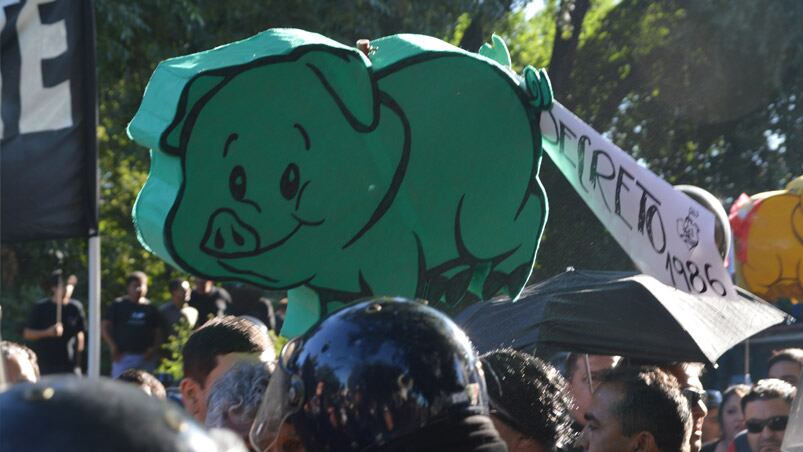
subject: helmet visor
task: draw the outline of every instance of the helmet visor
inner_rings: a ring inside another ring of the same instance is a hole
[[[303,387],[300,377],[288,369],[288,364],[300,345],[300,341],[294,339],[286,344],[281,353],[278,361],[278,365],[273,373],[249,434],[249,438],[252,445],[257,451],[267,451],[274,448],[281,426],[288,418],[299,410],[304,400]]]

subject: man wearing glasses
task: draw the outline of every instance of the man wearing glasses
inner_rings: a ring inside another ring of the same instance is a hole
[[[702,445],[702,427],[706,416],[708,412],[706,405],[706,393],[700,380],[700,376],[704,366],[700,363],[681,362],[661,366],[662,369],[676,378],[683,394],[689,402],[692,418],[692,424],[691,435],[688,446],[685,450],[692,452],[700,452]]]
[[[780,452],[787,424],[791,405],[796,393],[796,389],[786,382],[778,379],[765,379],[758,382],[741,401],[742,408],[744,413],[747,430],[747,438],[752,452]]]

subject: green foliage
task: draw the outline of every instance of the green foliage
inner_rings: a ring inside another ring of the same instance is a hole
[[[178,382],[183,378],[183,359],[182,350],[193,330],[186,319],[182,317],[174,328],[174,333],[170,335],[161,347],[164,356],[155,372],[158,373],[165,373],[169,374],[173,377],[173,381]]]
[[[284,346],[289,340],[287,337],[276,335],[274,331],[270,330],[269,333],[270,338],[274,346],[275,351],[275,355],[278,359]]]
[[[554,22],[554,17],[556,6],[554,1],[550,1],[544,10],[535,15],[531,19],[527,20],[523,11],[514,12],[508,15],[498,23],[494,31],[505,40],[511,55],[514,70],[519,72],[527,65],[531,65],[537,68],[542,68],[548,66],[555,31]]]
[[[25,327],[31,311],[36,301],[42,298],[42,292],[36,288],[28,286],[20,291],[18,297],[10,296],[4,293],[0,297],[0,306],[2,306],[3,323],[0,332],[0,336],[4,340],[8,340],[22,343],[22,331]]]
[[[456,23],[452,32],[447,36],[443,39],[453,45],[458,46],[462,39],[466,30],[471,23],[471,17],[469,13],[462,13],[457,19]]]
[[[714,0],[706,2],[682,1],[596,0],[585,17],[568,89],[555,93],[555,98],[672,183],[694,183],[713,192],[727,203],[742,192],[753,193],[780,188],[803,169],[803,104],[800,98],[803,88],[803,2],[792,0],[764,2]],[[406,31],[441,36],[458,45],[482,12],[510,2],[457,0],[438,2],[418,0],[378,1],[278,1],[144,0],[140,1],[96,0],[101,188],[102,286],[104,303],[123,293],[123,279],[128,272],[140,268],[152,276],[151,298],[160,299],[173,270],[144,250],[136,240],[130,216],[133,201],[150,165],[147,151],[129,142],[124,128],[135,112],[150,74],[160,60],[244,38],[269,27],[290,26],[316,31],[345,43]],[[632,265],[547,158],[541,172],[552,208],[539,254],[534,281],[558,272],[568,265],[600,269],[624,269]],[[79,276],[76,298],[86,300],[86,241],[60,240],[2,246],[2,276],[3,336],[17,339],[32,303],[43,295],[38,282],[56,266],[56,251],[63,253],[65,270]],[[549,66],[560,0],[546,0],[544,9],[527,21],[522,12],[512,12],[483,26],[485,42],[493,30],[506,40],[515,69]]]
[[[798,25],[803,17],[803,4],[795,1],[780,1],[762,5],[746,1],[689,2],[675,1],[645,4],[637,1],[626,1],[613,8],[600,24],[602,32],[590,37],[578,51],[568,102],[578,114],[600,130],[607,132],[619,146],[631,152],[672,183],[689,183],[699,185],[729,201],[743,191],[751,193],[780,188],[803,169],[803,157],[799,151],[801,132],[799,93],[803,92],[801,72],[803,68],[803,30]]]

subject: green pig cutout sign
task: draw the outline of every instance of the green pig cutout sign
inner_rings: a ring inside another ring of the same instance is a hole
[[[288,289],[290,301],[282,335],[296,336],[339,305],[369,295],[418,297],[449,313],[502,292],[516,297],[529,277],[547,214],[546,196],[537,176],[541,157],[540,112],[551,105],[552,93],[546,74],[528,66],[521,77],[512,71],[507,50],[498,36],[475,55],[428,36],[396,35],[372,41],[369,55],[316,34],[294,29],[271,29],[245,40],[200,53],[167,60],[158,65],[128,131],[133,140],[151,149],[152,168],[133,210],[140,242],[148,249],[184,271],[216,280],[239,280],[270,289]]]

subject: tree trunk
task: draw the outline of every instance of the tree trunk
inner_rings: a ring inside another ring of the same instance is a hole
[[[483,15],[482,10],[472,17],[471,22],[464,32],[459,44],[459,47],[470,52],[477,52],[485,41],[484,36],[483,25],[485,21]]]
[[[584,18],[590,7],[590,0],[562,0],[556,20],[555,38],[548,73],[556,98],[561,99],[567,97],[560,94],[567,92],[570,86],[570,79]]]
[[[499,20],[511,11],[513,0],[487,0],[476,2],[476,6],[471,16],[471,21],[469,25],[466,29],[460,42],[458,47],[471,52],[477,52],[484,42],[490,42],[491,32],[490,28]]]

